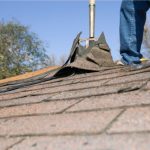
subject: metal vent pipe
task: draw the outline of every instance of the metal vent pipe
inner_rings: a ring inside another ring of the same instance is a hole
[[[94,38],[95,36],[95,0],[89,0],[89,38]]]

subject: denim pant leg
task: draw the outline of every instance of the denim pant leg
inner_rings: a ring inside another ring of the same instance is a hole
[[[140,0],[142,1],[136,0],[123,0],[122,3],[120,11],[120,51],[122,58],[122,59],[126,64],[130,64],[134,63],[136,64],[140,63],[140,59],[142,56],[140,52],[142,40],[143,38],[144,25],[146,20],[146,13],[150,6],[150,2],[149,4],[148,0]]]

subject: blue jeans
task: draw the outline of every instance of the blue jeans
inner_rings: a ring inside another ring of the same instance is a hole
[[[128,65],[133,64],[139,64],[140,62],[140,58],[142,58],[142,54],[140,52],[143,36],[144,27],[146,19],[146,13],[150,6],[150,4],[149,0],[123,0],[121,5],[120,14],[120,53],[122,57],[122,61],[126,64]]]

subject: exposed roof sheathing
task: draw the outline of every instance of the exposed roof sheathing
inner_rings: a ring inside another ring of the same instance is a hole
[[[41,74],[51,70],[57,69],[60,67],[56,66],[51,66],[40,70],[38,70],[34,72],[30,72],[20,75],[13,77],[8,78],[1,80],[0,79],[0,84],[4,83],[8,83],[9,82],[21,80],[30,78]]]
[[[88,73],[56,79],[15,90],[7,93],[0,94],[0,150],[78,150],[149,150],[150,142],[150,68],[132,71],[128,71],[122,67],[116,66],[118,67],[102,67],[99,72]]]

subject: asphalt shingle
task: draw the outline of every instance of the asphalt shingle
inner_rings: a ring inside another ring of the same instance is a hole
[[[56,79],[25,87],[4,93],[0,93],[0,150],[71,150],[138,150],[149,150],[150,140],[150,68],[130,71],[123,67],[103,67],[99,72],[87,73],[70,76]],[[10,85],[5,85],[0,87],[2,89]]]

